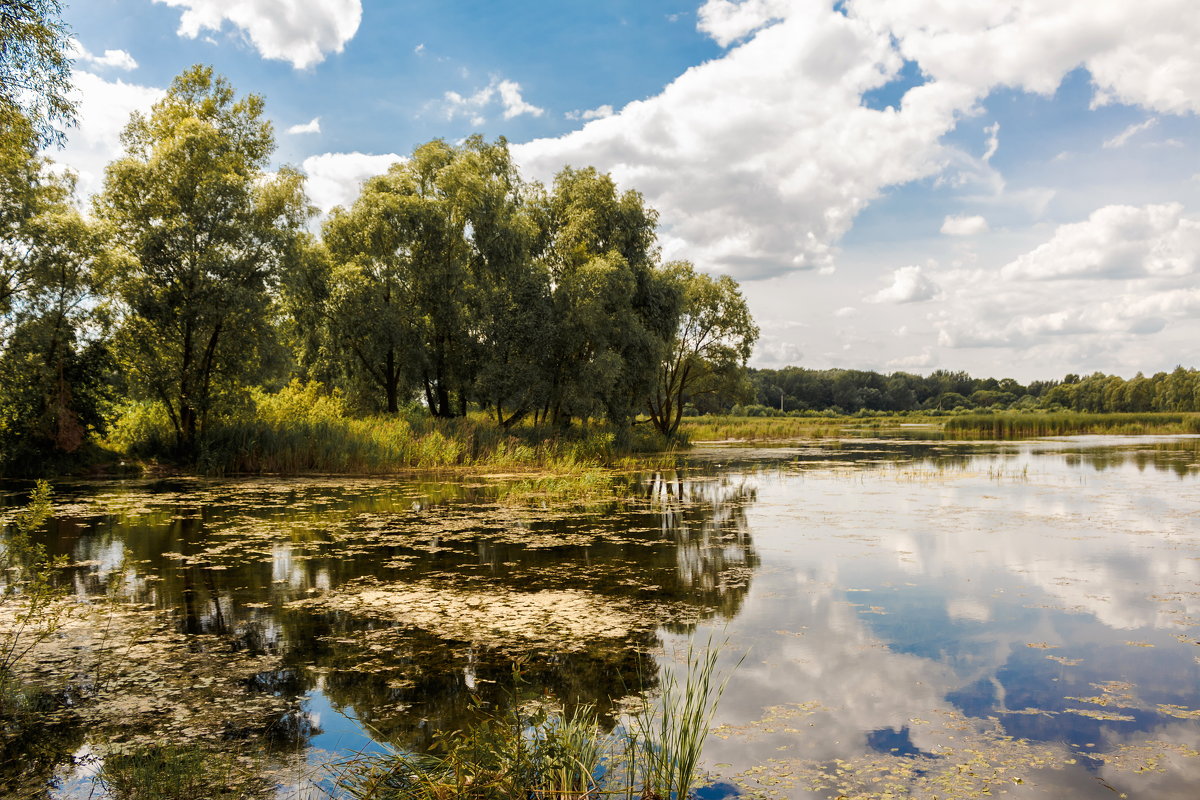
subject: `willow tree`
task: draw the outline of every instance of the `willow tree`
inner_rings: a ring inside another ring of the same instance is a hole
[[[95,199],[95,213],[108,227],[114,249],[113,288],[120,322],[115,351],[135,393],[160,401],[169,415],[181,453],[192,454],[209,416],[224,395],[237,390],[258,368],[260,345],[269,332],[270,289],[293,250],[296,237],[310,211],[304,199],[301,175],[285,167],[272,177],[265,172],[275,145],[271,125],[263,117],[263,99],[255,94],[237,98],[232,87],[208,67],[195,66],[178,77],[148,115],[135,114],[122,135],[127,154],[108,166],[103,192]]]
[[[352,208],[335,210],[323,231],[332,262],[326,305],[331,340],[360,374],[365,374],[384,393],[388,410],[395,411],[404,388],[412,384],[423,394],[432,414],[443,417],[463,415],[473,395],[496,409],[502,423],[512,424],[532,406],[526,392],[538,382],[530,372],[537,359],[529,333],[545,321],[539,309],[548,291],[546,276],[531,268],[531,253],[540,231],[527,212],[526,194],[503,140],[490,144],[476,135],[457,147],[437,139],[416,149],[411,157],[365,183]]]
[[[645,206],[642,196],[634,191],[619,192],[611,177],[592,169],[565,169],[557,176],[549,199],[548,222],[550,229],[546,257],[553,283],[553,343],[548,365],[550,392],[545,410],[551,420],[562,425],[572,417],[601,412],[622,431],[627,429],[654,384],[655,371],[678,319],[679,295],[657,267],[656,212]]]
[[[746,364],[759,333],[736,282],[726,275],[716,278],[697,272],[689,262],[673,262],[663,269],[668,280],[677,287],[682,299],[682,312],[664,358],[658,368],[654,390],[649,396],[647,409],[652,422],[661,433],[670,437],[678,430],[686,402],[706,394],[734,395],[744,387]]]
[[[62,143],[64,133],[55,125],[74,123],[75,106],[69,96],[71,85],[71,37],[61,18],[62,6],[59,0],[0,0],[0,124],[7,125],[15,118],[23,117],[30,123],[40,144]]]

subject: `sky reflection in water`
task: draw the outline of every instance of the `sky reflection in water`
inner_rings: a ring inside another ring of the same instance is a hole
[[[364,744],[358,718],[403,746],[427,746],[434,730],[464,724],[472,693],[501,705],[513,692],[512,666],[521,649],[470,636],[447,641],[444,630],[403,630],[401,638],[377,639],[393,622],[289,603],[336,593],[375,577],[384,584],[445,586],[451,591],[526,593],[576,589],[597,605],[650,616],[646,625],[618,638],[579,642],[549,638],[524,648],[525,684],[572,702],[607,702],[648,681],[693,630],[729,636],[727,663],[750,651],[726,691],[706,756],[716,776],[744,793],[803,798],[878,793],[888,786],[966,796],[989,781],[1021,797],[1194,797],[1200,777],[1200,586],[1200,439],[1074,437],[1033,443],[983,444],[862,439],[801,448],[697,448],[686,471],[640,481],[618,500],[587,511],[504,507],[493,502],[489,481],[430,484],[343,480],[209,482],[76,488],[73,521],[59,525],[53,544],[79,562],[77,590],[98,593],[124,568],[130,594],[176,614],[182,631],[232,637],[246,650],[279,655],[281,669],[257,678],[263,690],[298,699],[313,760]]]

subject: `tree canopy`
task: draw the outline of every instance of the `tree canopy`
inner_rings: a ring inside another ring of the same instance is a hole
[[[14,117],[23,117],[31,124],[41,145],[61,143],[65,135],[60,126],[74,123],[74,104],[70,97],[71,83],[71,37],[61,18],[62,4],[57,0],[0,0],[0,122],[11,124]]]

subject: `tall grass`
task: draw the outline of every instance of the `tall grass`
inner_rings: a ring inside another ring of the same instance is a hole
[[[663,675],[657,708],[647,709],[633,718],[631,726],[631,775],[634,779],[630,788],[642,786],[642,797],[649,791],[663,798],[687,798],[699,773],[699,761],[717,704],[724,691],[729,675],[723,679],[717,674],[716,667],[721,648],[713,648],[711,638],[705,649],[696,651],[690,641],[687,653],[687,668],[681,680],[674,670],[666,670]]]
[[[919,415],[903,416],[884,414],[879,416],[844,416],[830,415],[795,417],[702,417],[683,420],[679,431],[690,442],[733,441],[780,441],[839,437],[848,429],[883,429],[905,423],[933,423],[933,418]]]
[[[568,433],[548,428],[523,427],[505,430],[483,417],[439,420],[420,413],[406,415],[355,417],[347,410],[339,394],[326,392],[320,384],[295,382],[277,393],[252,392],[252,406],[214,421],[206,431],[197,466],[207,474],[266,473],[298,474],[303,473],[383,474],[409,469],[484,468],[498,470],[536,469],[566,474],[618,463],[625,453],[615,446],[616,434],[603,426],[580,427]],[[130,404],[114,426],[106,445],[136,460],[168,458],[174,447],[173,433],[165,413],[155,404]]]
[[[687,665],[681,677],[672,670],[664,671],[657,702],[647,703],[622,726],[606,730],[592,706],[546,712],[540,704],[523,704],[515,699],[504,714],[484,714],[472,728],[440,734],[431,753],[414,753],[390,746],[380,754],[360,755],[335,764],[332,768],[338,788],[356,800],[506,800],[519,797],[537,800],[589,800],[602,797],[684,799],[690,795],[699,775],[699,760],[711,721],[726,682],[716,670],[720,650],[710,643],[703,651],[689,647]]]
[[[1200,433],[1200,414],[1174,413],[1106,413],[1052,412],[1048,413],[1021,413],[971,414],[953,417],[946,421],[944,430],[947,435],[965,438],[1015,439],[1042,436],[1056,436],[1086,434],[1145,434]]]

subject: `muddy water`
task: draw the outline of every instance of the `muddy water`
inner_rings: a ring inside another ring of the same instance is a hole
[[[505,476],[427,483],[345,479],[143,482],[59,487],[59,517],[47,543],[73,560],[73,591],[109,620],[104,638],[93,620],[62,633],[26,677],[52,695],[55,679],[70,671],[77,687],[70,710],[25,731],[7,766],[60,781],[54,796],[86,796],[105,755],[190,738],[241,746],[268,731],[276,745],[268,767],[282,794],[329,783],[319,765],[386,740],[411,748],[426,747],[437,732],[470,723],[478,699],[497,705],[534,693],[608,710],[623,697],[649,688],[690,636],[728,638],[723,661],[744,659],[727,688],[705,756],[712,778],[706,797],[968,797],[989,794],[1052,798],[1193,798],[1200,778],[1200,438],[1074,437],[1026,443],[957,443],[862,439],[798,447],[696,449],[679,471],[614,479],[611,498],[579,508],[557,497],[498,498]]]

